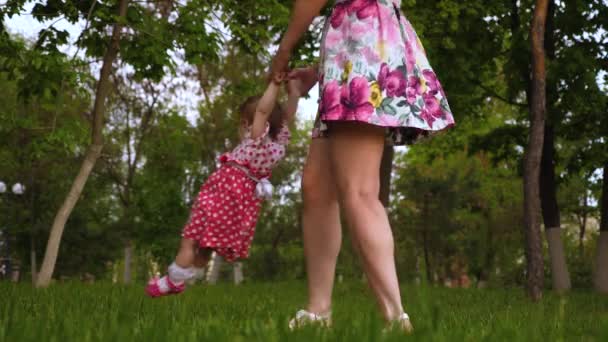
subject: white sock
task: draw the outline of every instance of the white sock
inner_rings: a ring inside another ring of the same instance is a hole
[[[158,286],[161,293],[165,293],[169,292],[169,285],[167,281],[167,276],[164,276],[158,280]]]
[[[179,266],[174,262],[168,267],[168,276],[172,283],[179,285],[190,279],[194,276],[194,272],[189,268],[183,268]]]

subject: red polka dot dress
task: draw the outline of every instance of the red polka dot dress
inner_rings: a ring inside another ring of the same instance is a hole
[[[243,140],[233,151],[226,153],[220,157],[221,167],[214,172],[202,186],[191,212],[189,220],[183,230],[182,237],[198,241],[201,248],[210,248],[214,250],[228,261],[233,261],[243,258],[247,258],[261,206],[261,199],[255,196],[256,181],[249,177],[243,168],[249,170],[250,174],[258,179],[269,178],[271,171],[285,155],[285,150],[291,136],[286,125],[282,127],[275,141],[269,137],[267,124],[265,134],[253,140],[248,133]],[[237,163],[240,167],[231,164]]]

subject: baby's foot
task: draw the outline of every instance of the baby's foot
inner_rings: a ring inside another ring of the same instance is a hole
[[[155,298],[168,295],[177,294],[183,292],[185,288],[185,283],[178,284],[172,283],[168,276],[165,276],[161,278],[156,277],[152,278],[148,283],[145,290],[149,297]]]

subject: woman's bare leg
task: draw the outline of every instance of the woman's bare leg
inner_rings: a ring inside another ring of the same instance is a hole
[[[385,129],[365,124],[351,123],[339,123],[332,125],[329,139],[329,147],[332,172],[337,185],[339,202],[353,235],[357,242],[368,278],[373,284],[378,302],[386,319],[391,320],[396,318],[403,312],[394,256],[394,241],[386,212],[379,199],[379,172],[385,136]]]
[[[302,182],[303,206],[303,215],[302,219],[304,248],[306,263],[309,296],[307,310],[317,314],[325,314],[331,310],[331,300],[334,281],[336,264],[341,245],[341,229],[337,194],[334,181],[330,171],[328,152],[328,139],[313,139],[309,149],[308,157],[303,171]]]

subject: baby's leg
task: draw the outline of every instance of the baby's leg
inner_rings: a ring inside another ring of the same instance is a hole
[[[180,248],[174,261],[168,268],[168,274],[160,278],[154,278],[149,281],[146,290],[149,296],[154,297],[158,297],[173,294],[181,293],[185,288],[185,282],[194,277],[194,272],[192,269],[195,259],[195,250],[197,247],[197,242],[194,240],[183,238],[180,244]]]
[[[186,238],[182,238],[180,245],[180,248],[174,262],[169,267],[168,276],[172,283],[179,285],[183,284],[186,281],[194,277],[193,267],[197,257],[198,242],[194,240]]]
[[[177,255],[175,259],[175,263],[180,267],[185,268],[190,268],[194,264],[196,256],[196,251],[198,243],[194,240],[186,238],[182,238],[179,250]]]
[[[197,248],[193,264],[194,268],[202,268],[206,267],[209,262],[211,258],[211,254],[213,253],[213,249],[207,248]]]
[[[194,260],[193,265],[191,269],[193,272],[193,278],[191,283],[193,283],[197,280],[201,280],[205,278],[206,273],[206,269],[205,269],[209,262],[211,258],[211,254],[213,253],[213,249],[203,248],[197,248],[196,251]]]

